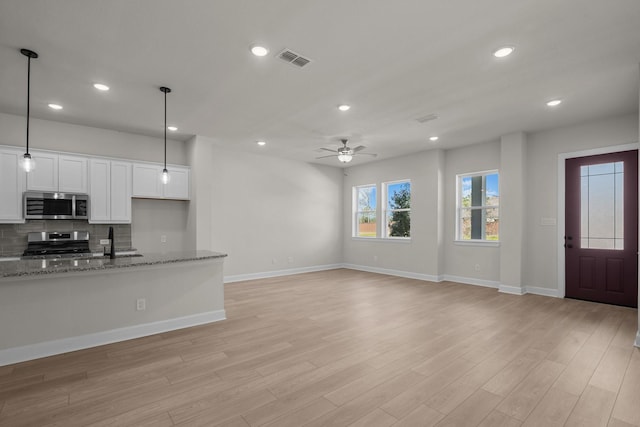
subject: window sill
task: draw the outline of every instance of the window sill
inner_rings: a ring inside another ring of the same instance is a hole
[[[454,243],[455,245],[468,246],[494,247],[499,247],[501,242],[497,241],[491,241],[471,240],[455,240]]]
[[[393,243],[400,243],[407,244],[411,243],[411,238],[378,238],[370,237],[372,238],[360,237],[352,237],[351,239],[354,241],[366,241],[370,242]]]

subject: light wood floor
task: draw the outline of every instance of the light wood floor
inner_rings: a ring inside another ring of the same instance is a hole
[[[640,349],[632,347],[638,320],[637,310],[572,300],[500,294],[493,289],[448,283],[433,283],[347,270],[321,272],[226,285],[226,321],[0,368],[0,426],[199,426],[522,426],[640,426]]]

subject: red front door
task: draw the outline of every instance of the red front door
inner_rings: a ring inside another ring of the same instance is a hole
[[[637,307],[638,301],[638,150],[629,151],[569,159],[566,160],[566,194],[565,231],[566,293],[567,297],[632,307]]]

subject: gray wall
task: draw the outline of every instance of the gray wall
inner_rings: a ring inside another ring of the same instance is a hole
[[[343,199],[346,211],[343,215],[344,237],[344,262],[366,268],[392,270],[412,276],[427,278],[433,277],[494,286],[501,285],[501,246],[491,247],[455,243],[455,216],[456,174],[494,169],[505,170],[501,157],[503,144],[511,143],[511,138],[444,151],[444,165],[437,161],[439,150],[433,150],[405,157],[379,161],[346,169]],[[509,271],[510,277],[521,278],[521,286],[553,294],[558,290],[557,262],[557,226],[541,225],[541,218],[556,219],[558,189],[557,168],[558,154],[638,142],[638,114],[603,119],[522,136],[525,154],[521,174],[517,176],[517,170],[512,170],[511,175],[524,181],[524,194],[521,201],[524,212],[515,212],[522,217],[515,222],[521,229],[512,230],[522,242],[521,271]],[[407,178],[412,179],[412,242],[396,243],[352,238],[351,190],[353,186]],[[438,183],[444,181],[443,187],[438,187]],[[445,215],[437,214],[440,208]]]
[[[199,157],[192,164],[194,182],[196,215],[191,212],[189,219],[191,240],[196,240],[195,247],[228,253],[229,257],[225,260],[225,277],[246,275],[337,264],[342,262],[342,169],[315,165],[257,154],[233,152],[206,138],[198,137],[188,143],[190,155]]]
[[[597,120],[572,126],[532,134],[528,136],[526,157],[527,167],[526,192],[526,206],[528,218],[525,234],[525,249],[524,280],[527,285],[542,288],[558,289],[557,269],[558,252],[557,237],[557,226],[541,226],[541,218],[557,218],[558,183],[557,170],[558,154],[638,142],[638,114]]]
[[[501,140],[450,150],[431,150],[400,158],[384,160],[345,169],[315,165],[262,155],[230,151],[212,139],[196,137],[188,143],[169,141],[169,161],[193,167],[192,201],[133,200],[132,246],[143,252],[169,251],[197,248],[228,252],[230,256],[225,263],[225,276],[238,276],[344,263],[439,278],[455,278],[478,283],[496,284],[500,282],[501,247],[481,247],[455,244],[455,174],[501,168]],[[541,218],[557,218],[557,154],[638,142],[638,114],[633,114],[597,120],[526,135],[523,178],[525,183],[523,240],[522,285],[542,289],[557,290],[557,226],[541,225]],[[351,239],[351,187],[398,179],[411,179],[414,193],[411,242],[396,243]],[[33,120],[33,147],[39,148],[151,161],[162,161],[162,140],[119,132],[38,120]],[[24,136],[23,117],[0,114],[0,144],[21,146]],[[167,243],[161,243],[161,235],[167,235]]]
[[[344,229],[343,239],[344,249],[344,262],[353,265],[370,267],[374,269],[386,269],[433,276],[440,275],[439,230],[439,214],[437,201],[439,197],[440,173],[443,167],[443,156],[439,150],[431,150],[408,156],[390,159],[347,168],[345,172],[343,191],[344,212],[342,216]],[[354,218],[352,208],[352,187],[370,184],[377,184],[378,201],[381,197],[381,182],[411,179],[412,202],[411,209],[411,240],[392,240],[352,238],[352,229]]]

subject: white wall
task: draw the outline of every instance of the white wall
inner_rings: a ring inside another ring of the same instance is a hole
[[[444,151],[444,162],[437,160],[443,153],[438,150],[426,151],[409,156],[370,163],[346,169],[343,200],[345,207],[343,222],[345,228],[344,243],[344,262],[374,270],[396,270],[415,277],[426,276],[496,286],[501,285],[501,246],[489,247],[455,243],[455,219],[456,175],[466,173],[495,169],[507,169],[501,164],[502,144],[510,143],[508,138],[502,140]],[[557,154],[638,142],[638,115],[633,114],[599,120],[527,135],[521,134],[525,151],[523,173],[524,180],[523,215],[520,221],[523,245],[521,271],[509,271],[509,276],[515,279],[505,285],[517,287],[518,277],[522,278],[522,288],[553,295],[558,289],[557,270],[557,226],[541,225],[541,218],[553,219],[557,218]],[[412,238],[410,243],[397,243],[356,239],[351,238],[352,216],[352,187],[406,178],[412,179]],[[440,180],[443,190],[437,190],[440,175]]]
[[[30,149],[42,149],[138,160],[156,162],[164,162],[163,139],[110,130],[37,119],[31,118],[30,123]],[[0,113],[0,145],[10,145],[25,147],[26,141],[26,117]],[[183,142],[167,139],[167,162],[171,164],[188,165]]]
[[[197,227],[191,235],[210,232],[210,239],[200,239],[199,248],[225,252],[229,255],[225,262],[225,278],[236,279],[243,275],[264,274],[275,271],[310,268],[341,263],[342,259],[342,169],[310,164],[256,154],[235,152],[215,146],[215,141],[197,136],[191,143],[190,153],[209,153],[211,157],[192,164],[198,202],[211,203],[210,207],[196,206],[198,212],[211,211],[210,217],[191,218],[190,227]],[[198,148],[200,144],[214,144],[214,149]],[[205,248],[208,240],[211,247]]]
[[[343,216],[344,232],[344,263],[375,269],[393,270],[437,277],[441,274],[441,258],[439,243],[442,239],[438,225],[440,214],[438,201],[444,157],[440,150],[430,150],[407,156],[350,167],[345,170],[343,202],[345,207]],[[411,179],[411,237],[409,241],[399,240],[352,238],[353,215],[352,210],[352,187],[377,183],[378,199],[380,205],[382,182]]]
[[[188,238],[188,210],[190,201],[138,199],[132,199],[132,218],[131,235],[132,247],[136,249],[141,253],[159,253],[193,250],[192,242]],[[162,242],[161,236],[166,236],[166,241]]]
[[[500,161],[501,149],[499,140],[446,151],[445,156],[445,188],[444,203],[445,219],[444,224],[445,272],[446,276],[452,276],[457,280],[468,279],[498,283],[500,279],[500,247],[486,247],[455,243],[456,193],[456,175],[496,169],[500,169]]]
[[[524,285],[531,287],[558,289],[557,267],[558,261],[557,227],[541,225],[541,218],[557,218],[557,192],[558,183],[557,170],[558,154],[616,145],[638,142],[638,114],[602,119],[567,127],[532,134],[528,135],[526,158],[527,167],[526,192],[527,227],[525,231],[525,261],[523,265]]]

